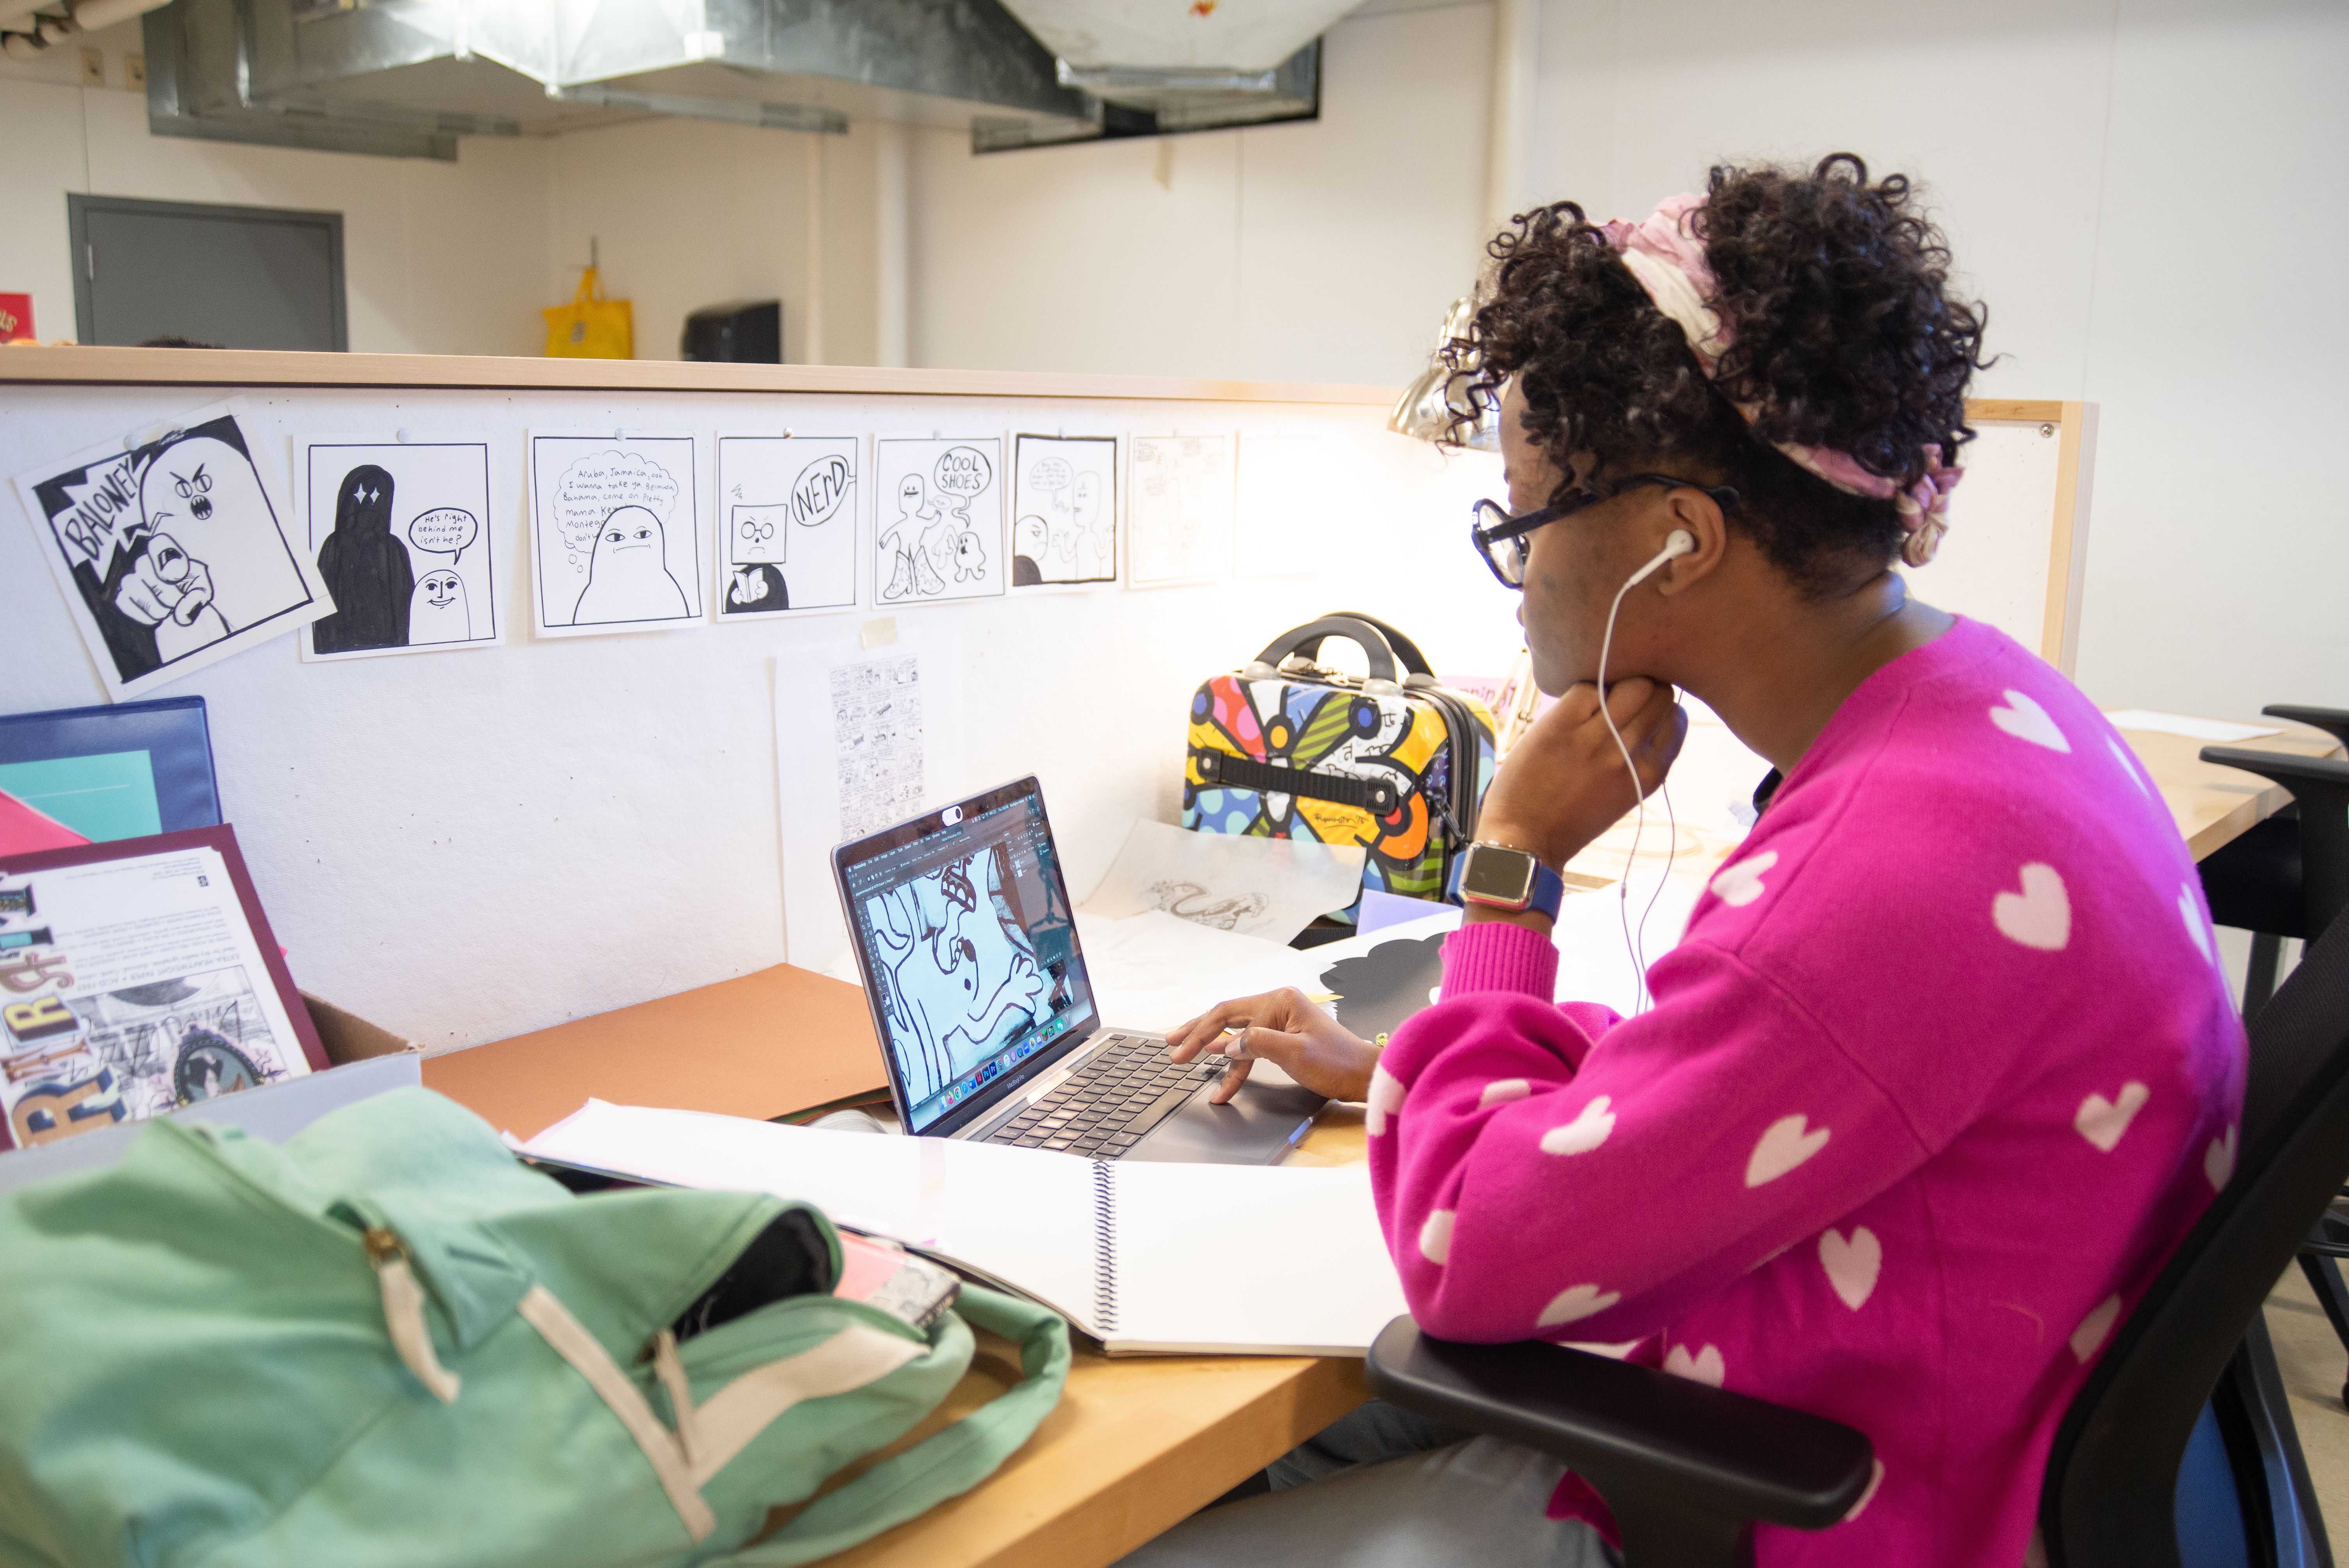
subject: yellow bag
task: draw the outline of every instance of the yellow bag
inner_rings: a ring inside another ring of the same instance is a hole
[[[597,292],[598,271],[592,265],[585,270],[574,299],[570,304],[543,309],[548,330],[545,353],[549,357],[590,357],[628,359],[633,357],[632,312],[629,300],[604,300]]]

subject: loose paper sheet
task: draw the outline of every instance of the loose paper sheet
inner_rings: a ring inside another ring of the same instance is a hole
[[[696,494],[698,436],[576,436],[533,432],[530,438],[532,530],[536,577],[534,612],[540,634],[557,635],[670,629],[699,624],[702,617],[701,522]]]
[[[718,603],[722,619],[850,608],[856,604],[856,530],[861,494],[857,488],[862,441],[856,437],[811,437],[721,436],[716,444],[719,533]]]
[[[1116,483],[1118,442],[1112,437],[1059,438],[1023,434],[1015,438],[1015,498],[1012,551],[1013,586],[1018,589],[1115,582],[1118,574]]]
[[[962,738],[962,660],[959,642],[942,632],[907,631],[899,641],[865,654],[845,631],[830,648],[779,657],[775,665],[776,754],[787,961],[802,967],[856,979],[829,856],[835,846],[967,792]]]
[[[875,441],[876,492],[874,579],[877,603],[893,604],[1002,595],[1010,578],[1004,550],[1004,486],[1001,471],[1001,438],[917,439],[884,438]]]
[[[2116,728],[2170,734],[2222,745],[2282,733],[2275,727],[2197,717],[2147,710],[2119,710],[2105,715]]]
[[[193,411],[153,439],[125,450],[120,442],[102,444],[15,477],[16,489],[110,699],[129,698],[320,618],[335,608],[258,454],[233,401]]]
[[[919,811],[926,794],[919,660],[908,654],[833,665],[827,674],[832,703],[833,752],[842,841],[854,841]]]
[[[30,1147],[267,1082],[307,1074],[311,1068],[257,945],[222,853],[207,845],[0,877],[0,1148]]]
[[[1292,985],[1311,992],[1319,989],[1317,954],[1298,951],[1277,943],[1198,925],[1155,910],[1117,921],[1078,910],[1076,917],[1079,939],[1103,1025],[1160,1032],[1200,1015],[1217,1002]]]
[[[360,436],[297,438],[307,547],[336,603],[336,612],[305,628],[300,648],[305,660],[333,660],[495,645],[500,642],[497,558],[505,531],[492,516],[488,445],[478,442],[400,442]]]
[[[1335,509],[1320,441],[1309,438],[1247,436],[1240,439],[1237,472],[1237,519],[1235,535],[1235,571],[1242,578],[1310,574],[1321,571],[1329,559],[1330,518]]]
[[[1285,944],[1317,916],[1351,905],[1360,891],[1366,851],[1361,847],[1192,831],[1154,820],[1137,820],[1112,864],[1081,908],[1103,918],[1122,919],[1149,911],[1161,911],[1196,923]]]
[[[1132,438],[1131,459],[1128,534],[1132,554],[1131,582],[1144,585],[1203,580],[1221,575],[1228,557],[1234,495],[1230,435]]]

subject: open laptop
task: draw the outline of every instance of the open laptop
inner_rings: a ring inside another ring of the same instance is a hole
[[[907,1133],[1048,1148],[1094,1158],[1271,1164],[1295,1145],[1325,1101],[1296,1085],[1248,1083],[1224,1107],[1206,1102],[1228,1062],[1213,1055],[1181,1067],[1167,1061],[1164,1037],[1141,1029],[1102,1027],[1037,779],[1030,776],[879,831],[833,851],[834,873],[890,1078],[895,1110]]]

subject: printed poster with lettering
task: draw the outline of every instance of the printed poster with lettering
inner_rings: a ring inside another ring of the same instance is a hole
[[[315,565],[289,531],[289,513],[234,401],[194,411],[143,444],[104,443],[15,477],[15,486],[110,699],[127,699],[327,615],[335,604]]]
[[[720,621],[852,608],[857,603],[857,487],[862,443],[858,437],[720,436],[717,443],[719,542],[717,601]]]
[[[323,1068],[328,1064],[258,904],[231,829],[217,827],[0,858],[0,1150],[44,1144]]]

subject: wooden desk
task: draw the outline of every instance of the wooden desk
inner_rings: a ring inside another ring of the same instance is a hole
[[[2292,799],[2290,791],[2256,775],[2199,760],[2199,752],[2212,742],[2161,732],[2128,729],[2122,733],[2158,786],[2194,857],[2199,861],[2282,808]],[[2343,748],[2322,730],[2280,723],[2281,734],[2240,742],[2243,748],[2318,758],[2339,754]]]

